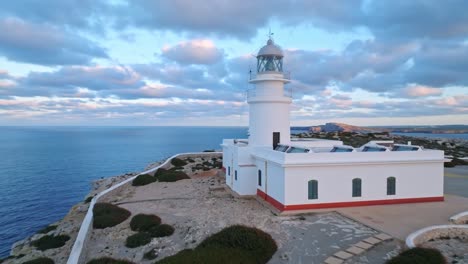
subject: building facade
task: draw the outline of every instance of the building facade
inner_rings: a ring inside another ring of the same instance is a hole
[[[395,144],[391,141],[371,142],[359,148],[343,145],[341,141],[312,139],[300,141],[290,139],[290,115],[291,93],[283,87],[290,82],[289,76],[283,72],[283,51],[270,38],[266,45],[261,48],[257,56],[257,72],[249,81],[256,86],[247,92],[247,101],[249,105],[249,139],[223,139],[223,165],[226,171],[226,185],[240,196],[257,196],[282,211],[402,203],[443,201],[443,169],[444,151],[424,149],[418,146]]]

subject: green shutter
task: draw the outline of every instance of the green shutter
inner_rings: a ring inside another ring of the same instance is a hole
[[[315,180],[310,180],[308,183],[308,199],[318,199],[318,182]]]
[[[394,177],[388,177],[387,180],[387,195],[395,195],[396,193],[396,178]]]
[[[356,178],[352,180],[352,196],[355,197],[361,197],[362,195],[362,189],[361,191],[362,185],[361,179],[357,178]]]

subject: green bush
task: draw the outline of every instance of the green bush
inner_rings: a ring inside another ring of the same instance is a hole
[[[207,150],[202,151],[204,152],[215,152],[215,150],[211,149]]]
[[[59,248],[65,245],[65,243],[71,238],[67,235],[60,235],[56,236],[46,235],[37,240],[33,241],[31,244],[41,251],[46,251],[44,250],[55,248]]]
[[[468,161],[465,161],[461,159],[457,158],[453,158],[450,162],[446,162],[444,163],[444,167],[454,167],[460,165],[468,165]]]
[[[127,237],[125,246],[129,248],[134,248],[145,245],[151,242],[151,238],[152,239],[150,234],[145,232],[139,232],[141,233],[137,233],[128,237]]]
[[[171,236],[174,232],[174,228],[171,226],[167,224],[163,224],[152,227],[148,232],[153,237],[160,237]]]
[[[132,182],[132,186],[141,186],[149,184],[154,182],[158,180],[154,177],[150,175],[146,174],[144,174],[137,176]]]
[[[93,209],[93,215],[94,213],[93,222],[93,227],[97,229],[101,229],[115,226],[121,223],[127,219],[131,214],[128,210],[109,203],[96,203]]]
[[[420,248],[416,247],[402,252],[397,256],[393,258],[386,262],[386,264],[445,264],[447,263],[443,255],[438,250],[430,248]]]
[[[110,257],[101,257],[103,258],[94,259],[86,263],[89,264],[134,264],[133,262],[125,260],[109,258]]]
[[[182,167],[188,164],[187,163],[187,162],[181,159],[177,158],[173,158],[171,161],[171,164],[174,166],[178,167]]]
[[[88,196],[84,201],[85,204],[90,203],[94,196]]]
[[[155,176],[159,182],[174,182],[180,180],[186,179],[190,179],[190,178],[186,173],[179,171],[169,171],[165,170],[165,171],[158,173],[157,172]]]
[[[23,262],[23,264],[53,264],[55,263],[52,259],[44,257],[39,257],[41,258],[37,258],[29,261]]]
[[[55,225],[50,225],[46,227],[45,227],[37,232],[37,233],[42,234],[46,234],[51,231],[56,230],[57,226]]]
[[[258,229],[237,225],[226,228],[219,232],[207,238],[193,250],[184,250],[173,256],[166,258],[156,263],[165,264],[187,263],[204,264],[213,264],[217,263],[230,264],[238,263],[249,264],[263,264],[268,262],[277,249],[277,245],[270,235]]]
[[[149,260],[153,260],[157,258],[158,256],[158,255],[154,249],[151,249],[151,250],[145,253],[144,252],[143,258]]]
[[[139,214],[137,215],[136,215],[131,219],[130,226],[133,231],[147,231],[154,227],[159,225],[161,222],[161,218],[155,215]]]

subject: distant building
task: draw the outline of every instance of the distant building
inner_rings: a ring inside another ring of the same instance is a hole
[[[378,141],[370,142],[360,148],[345,146],[341,141],[316,139],[302,140],[291,140],[289,113],[292,100],[291,93],[284,89],[284,85],[290,82],[289,76],[283,72],[283,50],[270,39],[257,55],[257,74],[251,77],[250,82],[256,86],[247,92],[247,101],[249,105],[249,139],[223,139],[223,165],[226,171],[226,185],[241,196],[251,196],[256,195],[268,202],[281,211],[354,206],[423,202],[443,201],[443,172],[444,152],[437,150],[425,150],[418,146],[408,145],[397,145],[387,141]]]

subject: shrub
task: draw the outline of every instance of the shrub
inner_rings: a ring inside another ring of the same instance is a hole
[[[149,184],[155,182],[157,179],[154,177],[150,175],[146,174],[144,174],[137,176],[132,182],[132,186],[141,186]]]
[[[188,263],[205,264],[218,263],[231,264],[229,263],[260,264],[267,263],[271,258],[277,249],[277,245],[270,235],[258,229],[237,225],[226,228],[219,232],[207,238],[198,246],[193,250],[183,250],[175,255],[162,260],[156,263],[165,264]]]
[[[127,237],[125,246],[129,248],[134,248],[145,245],[151,242],[151,238],[152,239],[149,233],[143,232],[139,232],[141,233],[137,233],[128,237]]]
[[[155,215],[139,214],[137,215],[136,215],[131,219],[130,226],[133,231],[147,231],[151,229],[153,227],[158,226],[161,222],[161,218]]]
[[[44,257],[39,257],[41,258],[37,258],[29,261],[23,262],[23,264],[53,264],[55,263],[52,259]]]
[[[96,203],[93,209],[93,215],[94,213],[93,222],[93,227],[97,229],[101,229],[115,226],[121,223],[127,219],[131,214],[128,210],[109,203]]]
[[[158,257],[158,255],[154,249],[151,249],[151,250],[145,253],[144,252],[143,258],[149,260],[153,260]]]
[[[174,228],[171,226],[167,224],[163,224],[152,227],[149,231],[149,234],[153,237],[160,237],[171,236],[174,232]]]
[[[438,250],[430,248],[420,248],[416,247],[402,252],[397,256],[393,258],[386,262],[386,264],[445,264],[446,262],[445,258]]]
[[[187,158],[186,161],[189,163],[194,163],[195,161],[195,160],[191,158]]]
[[[134,264],[133,262],[125,260],[109,258],[110,257],[101,257],[103,258],[94,259],[86,263],[89,264]]]
[[[161,172],[156,174],[155,176],[159,182],[173,182],[184,179],[190,179],[190,178],[186,173],[179,171],[166,171],[168,170]]]
[[[215,152],[215,150],[214,149],[211,149],[207,150],[202,151],[204,152]]]
[[[88,196],[84,201],[85,204],[90,203],[94,196]]]
[[[171,161],[171,163],[173,166],[180,167],[187,165],[187,162],[181,159],[177,158],[173,158]]]
[[[44,250],[55,248],[59,248],[65,245],[65,243],[71,238],[67,235],[60,235],[56,236],[46,235],[37,240],[33,241],[31,244],[41,251],[46,251]]]
[[[55,225],[51,225],[47,226],[37,232],[37,233],[42,234],[46,234],[51,231],[56,230],[57,226]]]

